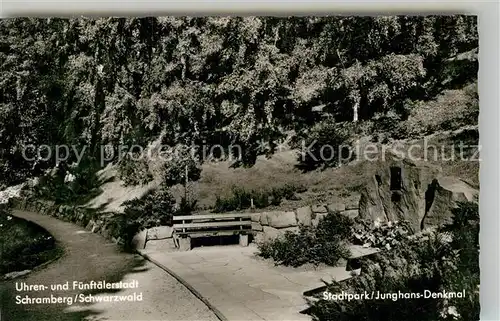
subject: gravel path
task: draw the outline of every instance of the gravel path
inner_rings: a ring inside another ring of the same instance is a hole
[[[118,247],[101,236],[87,231],[73,224],[61,221],[52,217],[28,212],[14,211],[13,215],[35,222],[50,232],[65,250],[63,257],[45,267],[26,276],[12,281],[0,283],[0,320],[16,321],[107,320],[218,320],[212,311],[176,280],[168,274],[140,256],[120,252]],[[71,288],[72,281],[87,282],[91,281],[124,282],[137,281],[138,288],[101,293],[77,290],[57,291],[48,290],[35,292],[16,292],[15,283],[23,281],[29,284],[41,284],[47,286],[69,282]],[[90,294],[100,297],[115,295],[138,295],[142,293],[142,301],[130,302],[102,302],[89,304],[75,303],[70,305],[66,303],[54,304],[21,305],[16,304],[16,295],[36,297],[65,296],[74,296],[81,293]]]

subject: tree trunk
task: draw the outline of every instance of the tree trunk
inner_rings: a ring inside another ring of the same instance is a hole
[[[186,165],[185,168],[185,183],[184,188],[185,196],[185,200],[187,203],[188,194],[188,190],[187,192],[189,180],[188,179],[188,165]]]
[[[353,122],[357,122],[358,120],[359,101],[360,100],[356,100],[356,101],[353,107]]]
[[[181,78],[183,82],[184,81],[186,76],[186,68],[187,68],[186,64],[186,60],[185,56],[182,56],[181,59],[181,64],[183,65],[182,70],[182,74]]]

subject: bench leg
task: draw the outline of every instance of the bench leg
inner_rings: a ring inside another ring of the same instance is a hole
[[[146,229],[145,234],[144,242],[143,247],[144,250],[146,247],[146,245],[148,241],[148,229]]]
[[[244,247],[248,246],[248,236],[249,238],[248,234],[240,234],[239,237],[239,242],[240,246],[244,246]]]
[[[179,239],[177,235],[174,233],[172,236],[172,238],[175,248],[179,248],[179,243],[178,239]]]
[[[187,251],[191,250],[191,237],[187,236],[189,237],[182,237],[178,239],[179,249],[182,251]]]

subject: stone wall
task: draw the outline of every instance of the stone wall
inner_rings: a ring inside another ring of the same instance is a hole
[[[113,224],[112,218],[117,214],[112,213],[106,214],[101,213],[97,214],[94,210],[76,206],[60,205],[55,205],[54,202],[37,200],[30,200],[18,198],[11,198],[9,201],[10,206],[14,209],[40,213],[40,214],[53,216],[59,219],[77,224],[94,233],[97,233],[118,244],[121,241]]]
[[[121,244],[121,239],[114,223],[113,218],[121,213],[98,213],[95,211],[84,207],[61,205],[55,205],[54,202],[37,200],[30,200],[19,198],[9,198],[9,205],[14,209],[40,213],[40,214],[53,216],[59,219],[77,224],[81,226],[90,232],[99,234],[117,244]],[[152,240],[159,240],[168,238],[172,238],[172,227],[166,226],[160,226],[144,230],[138,233],[132,240],[132,248],[137,249],[143,249],[147,241]]]
[[[260,242],[275,238],[283,234],[287,231],[297,232],[299,225],[316,226],[321,218],[325,216],[330,212],[337,212],[343,215],[353,218],[357,217],[359,212],[358,208],[350,208],[341,203],[334,204],[326,204],[301,207],[293,211],[271,211],[251,214],[252,225],[251,229],[254,236],[255,241]],[[118,244],[121,240],[113,223],[113,217],[121,214],[117,213],[102,214],[82,207],[75,207],[64,205],[56,205],[52,202],[36,200],[30,200],[14,198],[9,201],[12,208],[19,210],[24,210],[52,216],[62,220],[71,222],[77,224],[94,233],[97,233]],[[139,232],[132,240],[132,246],[137,249],[143,249],[148,241],[153,240],[172,238],[172,228],[167,226],[160,226]]]
[[[255,241],[260,242],[266,241],[277,237],[284,234],[287,231],[297,232],[299,225],[312,226],[317,226],[320,219],[330,213],[338,213],[353,218],[357,217],[359,213],[359,208],[346,208],[345,204],[341,203],[336,203],[334,204],[326,204],[301,207],[293,211],[274,211],[251,214],[252,225],[252,229]]]

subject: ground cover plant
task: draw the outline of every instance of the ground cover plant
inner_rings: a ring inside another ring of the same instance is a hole
[[[15,217],[9,214],[8,210],[4,208],[0,208],[0,275],[16,271],[20,271],[33,268],[39,265],[57,257],[61,252],[55,240],[47,231],[32,223]]]
[[[315,320],[416,320],[464,320],[479,320],[480,305],[479,300],[479,216],[478,205],[474,203],[461,203],[454,211],[455,219],[453,223],[435,230],[430,230],[422,234],[411,236],[390,250],[384,251],[363,262],[361,275],[343,282],[336,282],[328,285],[327,291],[331,293],[340,293],[344,291],[350,293],[396,293],[422,293],[426,290],[433,292],[466,292],[466,297],[438,298],[424,298],[398,299],[362,300],[341,301],[325,300],[320,297],[318,301],[311,303],[311,313]]]

